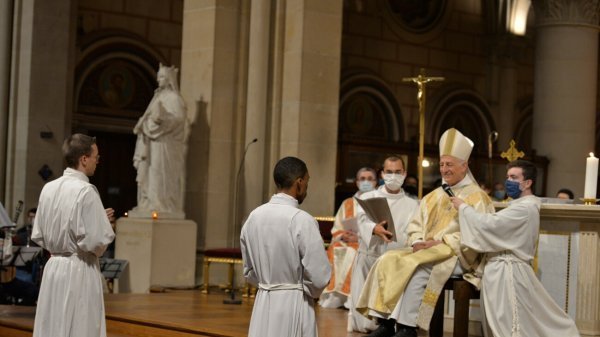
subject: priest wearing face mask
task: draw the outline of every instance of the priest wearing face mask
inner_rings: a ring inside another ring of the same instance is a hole
[[[350,230],[345,230],[343,223],[347,223],[356,221],[357,211],[359,206],[355,198],[360,197],[363,193],[375,190],[377,181],[377,174],[375,170],[369,167],[363,167],[357,171],[355,183],[358,189],[354,196],[346,199],[343,201],[336,214],[333,227],[331,231],[332,235],[332,240],[327,250],[327,254],[332,268],[332,276],[329,284],[322,294],[319,300],[319,304],[323,307],[327,308],[350,307],[349,299],[352,271],[352,267],[358,248],[358,234]]]
[[[478,283],[479,279],[474,273],[479,269],[480,257],[477,252],[461,246],[457,212],[452,205],[447,189],[481,213],[493,213],[494,209],[491,200],[471,176],[468,166],[468,162],[474,143],[455,129],[449,129],[441,136],[439,145],[440,155],[440,171],[443,185],[426,195],[421,202],[417,211],[407,227],[408,239],[413,251],[391,251],[382,256],[372,268],[359,297],[357,307],[361,313],[369,317],[377,317],[380,323],[379,328],[368,336],[375,337],[417,337],[417,327],[428,330],[435,306],[445,283],[452,276],[462,276],[469,282]]]
[[[451,201],[459,213],[462,244],[485,254],[486,261],[482,280],[481,295],[485,317],[483,323],[486,335],[491,337],[514,336],[540,337],[547,336],[579,336],[575,323],[552,299],[538,279],[531,265],[535,255],[539,231],[541,201],[533,193],[538,171],[533,163],[523,160],[516,160],[508,164],[507,179],[505,183],[507,195],[513,199],[506,208],[494,214],[481,213],[464,203],[461,198],[453,197]]]
[[[393,218],[397,238],[397,242],[391,242],[389,238],[393,234],[386,229],[386,222],[375,223],[368,218],[362,208],[358,209],[359,247],[352,273],[350,304],[348,330],[363,332],[371,331],[377,329],[377,322],[361,315],[355,310],[358,297],[363,287],[366,276],[378,257],[388,250],[405,247],[407,242],[406,227],[408,223],[418,206],[417,201],[407,196],[401,187],[406,176],[405,164],[401,158],[394,156],[390,156],[384,162],[381,176],[385,183],[376,190],[362,194],[360,199],[378,198],[386,198]]]

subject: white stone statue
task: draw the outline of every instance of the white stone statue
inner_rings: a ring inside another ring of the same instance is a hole
[[[185,103],[179,91],[177,81],[178,69],[173,66],[167,67],[160,64],[157,76],[158,87],[144,114],[139,120],[133,130],[137,137],[136,147],[133,159],[133,166],[137,169],[138,199],[138,205],[128,213],[130,217],[151,217],[154,211],[160,218],[186,218],[183,210],[185,187],[185,163],[187,148],[187,138],[190,122],[187,115]]]

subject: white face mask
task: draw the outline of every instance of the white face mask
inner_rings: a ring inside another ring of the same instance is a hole
[[[405,177],[404,175],[400,174],[393,174],[389,173],[383,175],[384,180],[386,188],[391,191],[398,191],[401,187],[404,181]]]
[[[373,181],[363,180],[364,181],[359,181],[359,191],[362,193],[368,192],[374,190],[374,185]]]

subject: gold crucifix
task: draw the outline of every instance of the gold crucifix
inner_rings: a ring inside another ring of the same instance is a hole
[[[516,143],[513,138],[509,143],[509,147],[506,151],[501,153],[501,157],[506,159],[510,162],[514,161],[525,156],[524,152],[517,150],[516,145]]]
[[[420,73],[417,77],[403,78],[403,82],[412,82],[417,83],[418,91],[417,97],[419,105],[419,145],[418,174],[418,198],[421,199],[423,192],[423,169],[422,165],[424,158],[424,139],[425,117],[426,88],[425,84],[434,81],[442,81],[446,79],[443,77],[425,77],[425,68],[421,68]]]

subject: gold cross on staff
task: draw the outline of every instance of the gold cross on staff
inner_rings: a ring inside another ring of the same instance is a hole
[[[506,151],[501,153],[501,157],[506,159],[510,162],[511,162],[520,158],[522,158],[525,156],[524,152],[520,151],[518,151],[516,147],[516,143],[513,138],[509,143],[509,147]]]
[[[412,82],[417,84],[418,90],[417,98],[419,105],[419,145],[418,174],[418,198],[422,199],[423,183],[423,169],[422,165],[424,158],[424,141],[425,113],[426,88],[425,84],[434,81],[442,81],[446,79],[443,77],[425,77],[425,68],[421,68],[420,73],[417,77],[403,78],[402,82]]]

